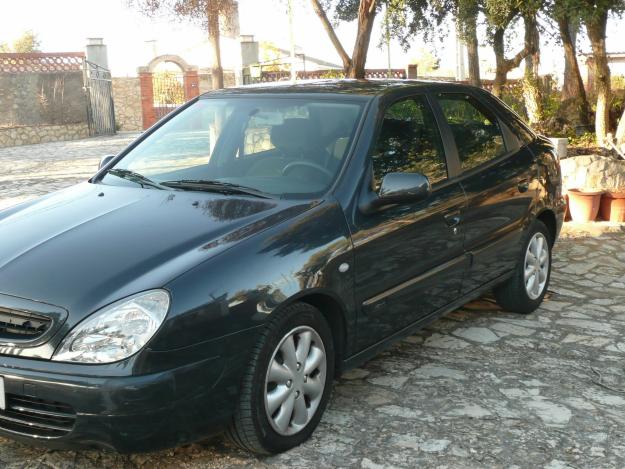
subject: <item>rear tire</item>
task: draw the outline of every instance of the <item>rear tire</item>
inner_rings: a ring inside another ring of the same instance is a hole
[[[517,265],[511,278],[504,283],[494,289],[496,301],[504,310],[524,314],[529,314],[536,310],[543,300],[549,284],[551,269],[551,251],[552,241],[548,228],[539,220],[535,220],[530,226],[526,233]]]
[[[252,351],[251,362],[243,378],[239,401],[232,422],[226,432],[227,438],[244,450],[259,454],[273,454],[288,450],[306,441],[317,426],[328,403],[334,372],[334,347],[332,333],[323,315],[313,306],[303,303],[295,303],[275,313]]]

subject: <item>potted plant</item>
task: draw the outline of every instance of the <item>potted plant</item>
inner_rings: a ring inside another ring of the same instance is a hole
[[[625,222],[625,192],[605,192],[601,198],[600,207],[600,215],[603,220],[613,222],[618,222],[620,223]]]
[[[570,213],[573,221],[578,222],[585,222],[594,221],[597,217],[600,205],[601,196],[604,191],[596,190],[570,189],[568,190],[569,206]]]
[[[566,222],[571,221],[570,207],[570,203],[568,194],[565,190],[563,195],[565,202],[565,206],[564,221]]]

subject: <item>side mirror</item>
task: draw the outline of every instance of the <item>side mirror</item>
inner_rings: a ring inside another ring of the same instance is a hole
[[[359,205],[360,211],[364,213],[371,213],[382,207],[389,205],[405,203],[418,202],[427,198],[430,194],[431,189],[430,184],[430,180],[422,174],[418,173],[388,173],[382,180],[382,184],[380,190],[377,194],[369,190],[362,198]]]
[[[428,178],[424,175],[420,173],[390,173],[383,177],[377,200],[373,203],[377,207],[399,203],[408,203],[417,202],[425,199],[431,194],[431,186]]]
[[[116,157],[116,155],[108,155],[101,158],[98,169],[101,169],[109,163],[112,159]]]

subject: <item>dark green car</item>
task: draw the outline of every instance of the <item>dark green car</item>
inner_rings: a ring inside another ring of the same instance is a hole
[[[511,110],[483,90],[461,85],[410,81],[326,81],[306,84],[232,89],[205,94],[156,124],[120,154],[105,158],[98,173],[86,182],[0,212],[0,435],[59,448],[98,447],[133,453],[184,444],[224,430],[241,447],[259,453],[281,452],[306,441],[321,419],[336,375],[365,361],[396,340],[492,289],[502,308],[526,314],[538,308],[548,287],[552,248],[564,220],[560,170],[550,142],[532,132]]]

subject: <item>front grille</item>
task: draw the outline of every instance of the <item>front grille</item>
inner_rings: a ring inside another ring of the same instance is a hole
[[[6,394],[6,410],[0,410],[0,429],[19,434],[43,438],[56,438],[64,436],[71,432],[76,420],[76,413],[69,405],[21,395]]]
[[[29,341],[34,340],[42,336],[52,326],[52,320],[47,317],[20,311],[14,311],[0,308],[0,341]]]

